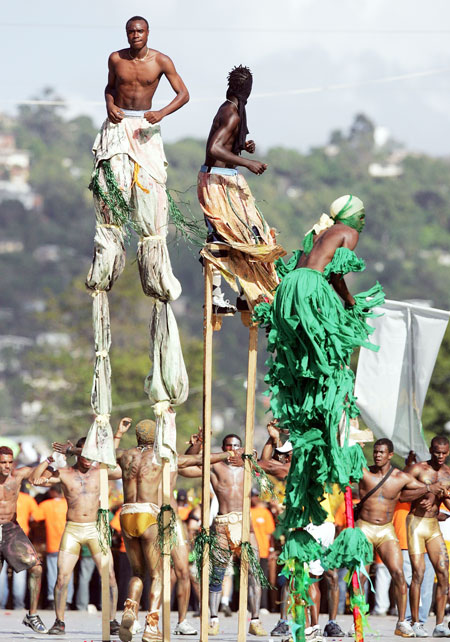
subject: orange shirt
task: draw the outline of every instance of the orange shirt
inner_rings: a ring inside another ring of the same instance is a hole
[[[275,531],[275,523],[271,512],[265,506],[257,506],[250,509],[252,525],[256,537],[261,558],[267,558],[269,554],[270,539],[269,536]]]
[[[40,521],[45,520],[46,536],[46,547],[47,553],[53,553],[58,552],[61,539],[66,524],[67,502],[65,498],[55,498],[42,501],[33,514],[35,521]]]
[[[340,526],[344,528],[347,528],[347,523],[345,509],[345,501],[343,501],[338,507],[335,514],[334,518],[334,522],[336,526]],[[359,499],[353,499],[353,506],[359,503]]]
[[[120,515],[122,508],[123,507],[120,507],[116,512],[110,522],[110,527],[117,531],[120,535],[121,533]],[[121,542],[119,550],[121,552],[126,552],[126,549],[124,544],[123,537],[121,537]]]
[[[396,534],[399,540],[401,550],[408,550],[407,539],[406,518],[410,510],[411,504],[408,502],[402,502],[398,501],[395,508],[392,520]]]
[[[28,536],[30,530],[29,521],[34,512],[38,506],[38,505],[35,499],[27,493],[19,492],[16,511],[17,521],[24,532]]]
[[[186,506],[177,506],[178,515],[179,517],[182,521],[186,521],[192,509],[193,508],[190,505]]]

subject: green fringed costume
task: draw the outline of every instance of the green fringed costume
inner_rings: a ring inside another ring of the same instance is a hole
[[[347,422],[359,414],[354,393],[354,374],[349,366],[352,352],[360,346],[378,350],[368,339],[373,330],[366,322],[367,317],[374,316],[370,309],[383,303],[384,297],[381,285],[377,283],[371,290],[355,295],[355,305],[347,310],[330,283],[331,274],[343,275],[365,269],[364,261],[348,248],[338,247],[323,273],[306,267],[296,268],[302,251],[296,251],[286,265],[281,259],[277,261],[277,271],[281,279],[272,305],[264,302],[256,307],[254,317],[268,332],[269,370],[265,380],[270,385],[271,407],[274,416],[289,433],[294,452],[286,486],[285,511],[281,518],[281,528],[287,538],[281,559],[284,564],[284,573],[290,577],[293,622],[291,626],[296,640],[304,639],[303,617],[300,612],[307,601],[305,594],[309,585],[304,563],[318,558],[314,545],[300,530],[310,523],[319,524],[325,522],[326,514],[320,503],[325,490],[336,482],[343,492],[351,480],[359,481],[366,461],[360,445],[348,446],[348,428],[342,447],[339,441],[339,424],[344,412]],[[359,230],[354,223],[359,215],[364,215],[363,203],[351,195],[336,201],[344,204],[331,219],[325,215],[325,226],[314,228],[316,233],[333,225],[336,219]],[[356,528],[351,541],[359,553],[353,567],[359,570],[372,556],[364,543],[365,535]],[[306,254],[311,252],[313,232],[306,236],[304,244]],[[327,557],[333,561],[339,554],[334,544]],[[331,568],[322,553],[321,564]]]

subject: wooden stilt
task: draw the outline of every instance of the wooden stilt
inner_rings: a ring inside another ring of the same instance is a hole
[[[249,328],[249,343],[247,389],[246,417],[245,438],[245,454],[253,454],[254,430],[255,400],[257,357],[258,325],[251,324],[250,315],[243,315],[242,320],[244,324],[250,323]],[[247,624],[248,575],[248,560],[244,560],[241,555],[240,585],[239,602],[238,633],[238,642],[245,642],[246,638]],[[242,542],[248,542],[250,530],[250,495],[252,482],[251,471],[251,462],[245,458],[243,500]]]
[[[171,567],[170,544],[170,537],[167,527],[165,530],[163,557],[162,582],[163,589],[162,610],[163,616],[162,620],[163,630],[163,638],[164,642],[170,642],[170,612],[171,590]],[[170,481],[170,462],[164,458],[163,462],[162,481],[163,505],[170,505],[171,494]],[[170,520],[170,511],[165,511],[163,515],[164,524],[166,527]]]
[[[211,408],[212,386],[212,337],[213,333],[212,316],[212,270],[210,262],[205,259],[204,264],[205,285],[204,302],[204,324],[203,328],[204,338],[203,390],[203,448],[202,503],[202,526],[209,534],[210,510],[210,463],[211,441]],[[209,550],[206,546],[202,563],[201,586],[201,620],[200,639],[204,642],[208,642],[208,634],[209,572]]]
[[[102,607],[102,638],[103,642],[109,642],[110,638],[110,621],[111,617],[110,608],[110,593],[109,570],[109,555],[102,552],[101,563],[101,585]],[[109,511],[109,497],[108,474],[108,469],[107,465],[102,463],[100,466],[100,509]],[[104,539],[105,548],[109,551],[108,544]],[[103,537],[103,533],[100,533],[99,537]]]

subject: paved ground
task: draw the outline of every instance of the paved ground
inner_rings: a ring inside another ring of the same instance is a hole
[[[66,615],[66,634],[62,636],[49,636],[36,634],[21,624],[25,611],[18,610],[16,611],[0,611],[0,642],[6,641],[10,642],[30,640],[64,640],[68,642],[100,642],[102,638],[101,633],[101,613],[92,614],[78,611],[69,611]],[[373,631],[365,637],[368,639],[381,638],[386,641],[399,642],[400,638],[393,636],[396,620],[393,616],[368,618]],[[218,636],[210,639],[219,642],[235,642],[237,638],[237,613],[231,618],[220,617],[220,624],[221,632]],[[269,631],[274,627],[278,619],[275,613],[261,616],[264,627]],[[49,627],[54,623],[54,613],[50,611],[41,611],[40,614],[45,625]],[[338,622],[346,632],[350,629],[352,622],[351,616],[338,616]],[[247,641],[276,642],[282,638],[273,638],[269,636],[262,638],[248,636]],[[199,629],[200,625],[199,619],[189,614],[188,619],[195,628]],[[430,619],[426,627],[431,634],[434,623],[434,618]],[[199,635],[194,636],[185,636],[186,640],[199,641]],[[133,642],[140,642],[143,633],[133,636]],[[321,615],[320,620],[322,627],[326,624],[327,619],[325,615]],[[175,612],[171,617],[174,630],[177,620]],[[145,614],[141,611],[139,619],[141,624],[143,624]],[[172,640],[180,642],[180,636],[172,636]],[[350,642],[351,638],[335,638],[335,639]],[[111,637],[114,642],[118,641],[118,636]],[[120,612],[117,618],[120,622]]]

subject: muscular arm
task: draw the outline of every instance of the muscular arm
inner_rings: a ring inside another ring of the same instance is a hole
[[[410,475],[408,475],[409,479],[402,490],[399,500],[403,502],[408,502],[413,501],[427,494],[437,484],[434,484],[429,487]]]
[[[230,143],[236,134],[240,121],[238,113],[231,103],[226,106],[221,108],[221,113],[220,115],[221,121],[217,129],[211,135],[208,141],[206,153],[207,156],[223,162],[229,165],[245,167],[256,174],[262,174],[268,166],[260,162],[242,157],[233,153],[230,148]]]
[[[189,101],[189,93],[183,81],[176,70],[174,64],[170,58],[163,54],[159,54],[158,58],[158,62],[160,62],[162,71],[166,77],[176,95],[176,97],[167,105],[160,110],[161,118],[162,118],[176,111]]]
[[[258,464],[266,473],[274,475],[277,479],[281,480],[285,480],[289,472],[290,467],[290,463],[282,463],[272,459],[267,460],[259,459]]]
[[[178,466],[179,470],[182,469],[196,467],[201,471],[200,465],[201,467],[203,455],[201,454],[191,455],[193,454],[185,455],[180,455],[178,459]],[[225,461],[232,458],[232,451],[225,451],[227,452],[215,453],[211,453],[210,462],[212,465],[221,461]]]
[[[115,93],[116,79],[114,61],[114,57],[118,54],[115,52],[110,55],[108,62],[108,79],[104,94],[105,94],[106,110],[110,121],[116,124],[120,122],[124,117],[123,111],[115,105]]]

